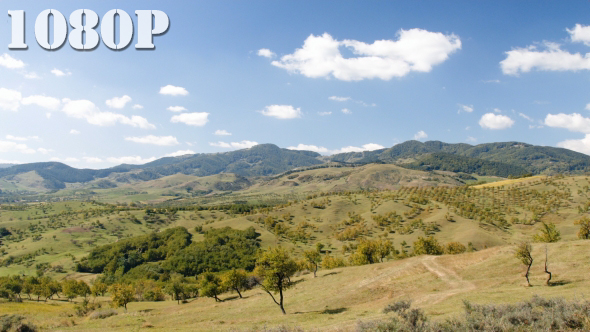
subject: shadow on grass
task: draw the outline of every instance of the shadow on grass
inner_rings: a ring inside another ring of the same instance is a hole
[[[561,286],[566,285],[571,283],[571,281],[569,280],[560,280],[556,281],[551,281],[549,285],[551,287],[557,286]]]
[[[322,314],[326,314],[331,315],[342,313],[348,310],[347,308],[338,308],[336,309],[326,309],[321,312]]]
[[[324,275],[322,276],[324,277],[334,275],[336,275],[342,272],[339,271],[337,272],[331,272]]]

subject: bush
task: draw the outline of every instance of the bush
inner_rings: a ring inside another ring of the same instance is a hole
[[[28,323],[24,323],[25,317],[15,314],[10,315],[0,315],[0,332],[16,331],[23,332],[32,332],[36,331],[36,327],[33,325]]]
[[[434,237],[431,236],[426,238],[420,236],[417,241],[415,241],[413,245],[414,247],[414,255],[443,255],[443,248]]]
[[[89,317],[89,319],[104,319],[118,314],[118,312],[116,310],[112,309],[108,309],[106,310],[102,310],[93,312]]]
[[[467,251],[467,248],[462,244],[458,242],[451,242],[447,243],[444,249],[445,254],[459,254],[463,253]]]

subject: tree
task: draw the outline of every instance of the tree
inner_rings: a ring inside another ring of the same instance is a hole
[[[467,251],[467,248],[462,244],[458,242],[448,242],[444,248],[445,254],[459,254],[463,253]]]
[[[103,296],[105,296],[104,295],[108,289],[108,286],[103,282],[99,281],[95,281],[93,285],[92,284],[91,292],[94,297]]]
[[[414,247],[414,255],[442,255],[444,251],[443,252],[443,248],[434,237],[430,236],[426,238],[420,236],[417,241],[415,241],[413,245]]]
[[[297,263],[292,259],[284,248],[280,247],[276,247],[261,252],[257,259],[255,272],[263,281],[259,283],[263,290],[269,294],[273,300],[280,308],[283,314],[287,314],[284,308],[284,291],[293,286],[293,284],[290,279],[297,271]],[[272,293],[279,294],[279,301],[276,300]]]
[[[312,249],[310,250],[304,251],[304,257],[307,267],[313,270],[314,276],[315,279],[317,273],[318,267],[322,260],[322,258],[319,250],[316,250]]]
[[[545,249],[545,253],[546,255],[545,260],[545,264],[544,269],[545,267],[545,273],[549,274],[548,275],[548,278],[546,282],[546,283],[549,287],[551,284],[550,284],[552,276],[552,273],[549,271],[548,270],[549,263],[548,260],[548,248],[546,244]]]
[[[111,297],[113,304],[117,307],[124,307],[125,311],[127,311],[127,303],[134,301],[134,290],[131,285],[117,284],[113,284],[110,289]]]
[[[79,283],[78,284],[76,290],[77,295],[78,295],[85,298],[92,293],[90,288],[87,283],[81,280],[77,282]]]
[[[579,239],[590,239],[590,219],[586,217],[583,218],[575,222],[576,225],[580,225],[580,228],[577,234]]]
[[[78,294],[77,290],[78,286],[78,283],[74,280],[65,280],[62,284],[62,291],[65,297],[70,301],[76,298]]]
[[[242,298],[241,290],[244,290],[248,288],[248,279],[246,271],[241,269],[233,269],[226,272],[222,277],[222,289],[229,289],[233,290],[237,292],[240,298]]]
[[[532,247],[530,243],[526,242],[521,242],[517,247],[515,253],[515,257],[521,261],[527,268],[525,275],[525,277],[527,281],[527,285],[530,287],[529,275],[530,269],[533,263],[532,251]]]
[[[200,283],[199,287],[200,291],[200,295],[213,298],[218,302],[222,302],[218,297],[223,291],[222,283],[221,278],[213,273],[209,272],[204,272],[200,277]]]
[[[184,290],[183,277],[179,275],[174,275],[168,283],[165,288],[165,292],[171,295],[173,299],[173,300],[177,300],[177,303],[180,304],[181,296],[182,298],[184,294]]]
[[[544,223],[543,221],[542,226],[540,233],[534,236],[533,239],[536,242],[542,242],[549,243],[556,242],[560,240],[560,233],[557,229],[554,223]]]

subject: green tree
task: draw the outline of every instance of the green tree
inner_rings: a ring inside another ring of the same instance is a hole
[[[107,292],[108,288],[107,284],[106,284],[103,282],[99,281],[95,281],[92,286],[91,291],[91,292],[94,297],[103,296]]]
[[[113,284],[110,288],[111,299],[113,304],[117,307],[124,307],[125,311],[127,311],[127,303],[134,301],[134,291],[133,286],[129,285],[119,284]]]
[[[246,271],[241,269],[232,269],[223,274],[222,279],[222,288],[227,289],[233,290],[237,292],[240,298],[242,298],[241,291],[248,288],[248,279]]]
[[[454,255],[455,254],[459,254],[463,253],[467,251],[467,248],[462,244],[458,242],[450,242],[445,245],[445,246],[444,250],[445,254],[450,254]]]
[[[414,247],[414,255],[442,255],[444,251],[443,248],[434,237],[431,236],[426,238],[420,236],[417,241],[415,241],[413,245]]]
[[[285,249],[281,247],[276,247],[261,252],[257,259],[255,272],[262,280],[259,285],[270,295],[273,300],[280,308],[283,314],[287,314],[284,308],[284,291],[293,286],[293,284],[290,279],[297,271],[297,263],[293,260]],[[276,300],[272,293],[279,294],[279,301]]]
[[[537,234],[532,238],[536,242],[541,242],[550,243],[559,241],[561,237],[560,238],[560,233],[557,229],[554,223],[544,223],[543,221],[541,230],[539,234]]]
[[[318,267],[322,260],[322,258],[319,250],[315,249],[316,250],[312,249],[310,250],[304,251],[304,256],[305,262],[307,266],[310,270],[313,270],[314,276],[315,279],[317,273]]]
[[[81,280],[77,282],[79,283],[78,284],[76,290],[77,295],[78,295],[85,298],[92,293],[90,288],[87,283]]]
[[[517,247],[515,253],[515,257],[521,261],[527,268],[525,275],[525,277],[527,281],[527,285],[530,287],[529,275],[530,269],[533,263],[532,251],[532,247],[530,243],[526,242],[521,242]]]
[[[587,216],[575,222],[576,225],[580,225],[580,228],[577,234],[579,239],[590,239],[590,220]]]
[[[201,297],[202,296],[214,298],[218,302],[222,302],[218,297],[218,295],[222,294],[224,289],[223,290],[222,282],[221,278],[214,274],[210,272],[204,272],[200,277],[200,281],[199,288]]]
[[[62,282],[62,292],[66,298],[70,301],[74,299],[78,296],[78,290],[77,292],[78,285],[77,281],[73,280],[66,280]]]
[[[185,298],[184,297],[185,290],[184,287],[184,279],[181,275],[177,274],[174,274],[170,279],[165,287],[165,292],[171,295],[173,299],[173,300],[177,300],[177,303],[180,304],[180,300]]]

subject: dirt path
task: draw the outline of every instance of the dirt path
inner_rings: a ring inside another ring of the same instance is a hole
[[[454,271],[443,266],[437,262],[437,256],[427,256],[422,260],[422,264],[432,273],[449,286],[447,290],[433,294],[429,294],[416,301],[417,304],[422,303],[436,304],[453,295],[474,290],[477,287],[472,283],[465,280]]]

